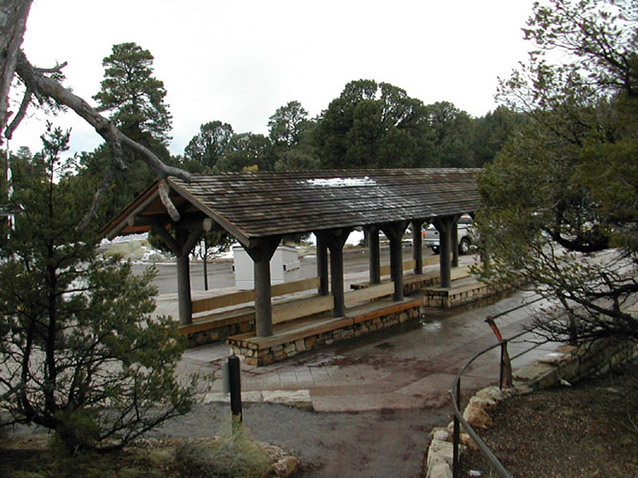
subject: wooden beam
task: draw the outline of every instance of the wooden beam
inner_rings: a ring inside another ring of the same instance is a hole
[[[151,194],[143,201],[127,216],[120,221],[105,237],[110,240],[119,235],[122,230],[127,226],[130,219],[135,217],[141,213],[145,209],[154,201],[158,198],[159,194],[157,190]]]
[[[182,247],[174,237],[168,232],[164,226],[158,224],[152,225],[152,230],[161,238],[164,243],[171,251],[175,256],[181,255]]]

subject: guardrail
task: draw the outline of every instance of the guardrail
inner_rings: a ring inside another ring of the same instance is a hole
[[[511,375],[508,379],[508,368],[511,361],[542,345],[542,343],[538,343],[516,355],[510,358],[507,349],[508,343],[531,331],[526,330],[508,339],[501,338],[497,330],[498,342],[473,356],[462,368],[456,376],[449,392],[452,401],[454,430],[453,435],[453,478],[460,478],[460,468],[459,464],[460,458],[459,450],[461,425],[474,442],[493,470],[501,478],[512,478],[511,474],[503,465],[468,422],[464,419],[461,409],[461,378],[466,369],[481,356],[497,348],[501,349],[499,368],[499,388],[503,389],[505,385],[511,386]],[[492,316],[488,316],[486,322],[493,320],[542,300],[544,299],[540,297]],[[555,316],[551,320],[555,320],[566,314],[564,312]]]

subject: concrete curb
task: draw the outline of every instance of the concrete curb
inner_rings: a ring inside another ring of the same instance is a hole
[[[252,391],[242,392],[242,402],[247,403],[269,403],[280,404],[292,407],[308,410],[313,410],[311,395],[309,390],[286,390],[272,391],[268,391]],[[225,403],[230,403],[230,395],[222,392],[207,393],[203,396],[202,403],[218,402]]]

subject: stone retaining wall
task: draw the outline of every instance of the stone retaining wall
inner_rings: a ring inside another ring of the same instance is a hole
[[[587,347],[562,346],[534,363],[519,369],[514,373],[514,387],[502,391],[493,386],[482,389],[471,398],[463,414],[464,419],[475,429],[488,427],[493,423],[489,413],[499,402],[513,395],[527,393],[556,385],[562,381],[575,382],[587,376],[607,373],[611,369],[625,363],[629,363],[638,359],[638,343],[609,339],[599,341]],[[431,433],[432,438],[427,452],[426,471],[425,478],[452,478],[452,455],[453,421],[445,428],[435,428]],[[461,440],[464,446],[475,446],[468,434],[461,432]]]
[[[405,310],[394,312],[340,328],[320,333],[303,338],[261,349],[256,346],[250,348],[246,347],[241,347],[231,344],[234,353],[250,365],[262,366],[289,358],[306,351],[330,345],[337,342],[353,338],[374,331],[389,327],[415,319],[420,316],[420,307],[416,307]]]
[[[454,289],[450,290],[439,288],[426,289],[423,291],[425,295],[424,300],[425,307],[442,308],[452,308],[471,303],[501,293],[484,284],[478,283],[472,287],[465,288],[467,289],[455,291]]]
[[[251,332],[255,330],[255,320],[249,320],[227,324],[222,326],[187,334],[188,347],[194,347],[222,340],[234,335]]]

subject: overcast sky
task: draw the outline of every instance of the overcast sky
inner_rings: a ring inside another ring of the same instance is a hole
[[[33,64],[44,68],[66,60],[66,85],[92,104],[103,77],[102,59],[110,54],[113,43],[134,42],[154,54],[155,76],[164,82],[173,122],[171,153],[180,154],[202,124],[216,119],[231,124],[235,132],[267,133],[267,121],[277,108],[297,99],[313,118],[326,108],[350,80],[365,79],[387,82],[407,90],[407,94],[424,102],[449,101],[474,116],[481,116],[496,107],[493,99],[498,77],[505,77],[525,58],[530,45],[523,41],[521,29],[531,12],[532,0],[361,0],[318,1],[290,0],[172,0],[34,0],[29,18],[23,48]],[[55,119],[55,124],[72,130],[72,151],[93,150],[102,138],[69,112]],[[32,117],[21,125],[10,144],[11,150],[26,144],[35,152],[42,148],[38,138],[44,129],[44,120]]]

